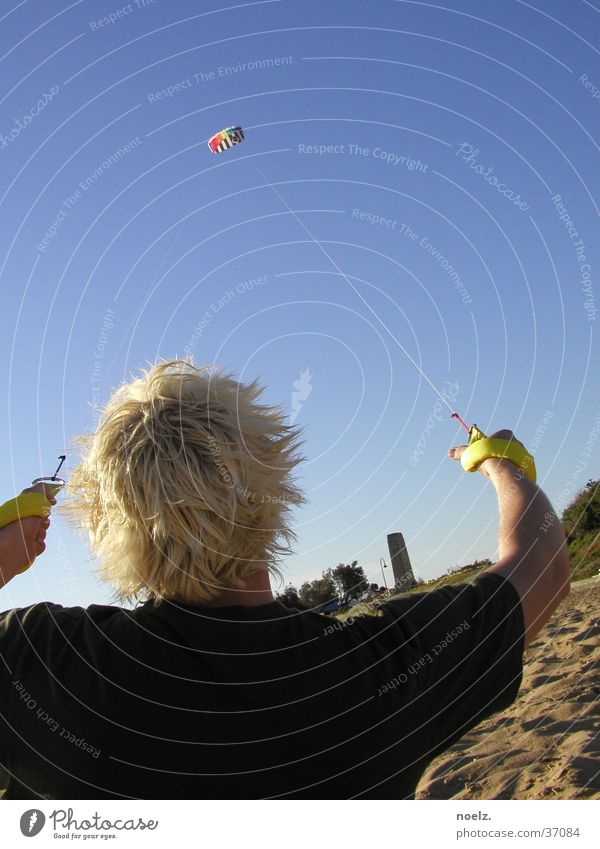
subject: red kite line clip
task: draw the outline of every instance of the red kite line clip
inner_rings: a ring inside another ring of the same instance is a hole
[[[453,412],[451,416],[453,418],[457,419],[463,427],[467,432],[469,435],[471,431],[471,430],[462,419],[458,413],[457,412]]]

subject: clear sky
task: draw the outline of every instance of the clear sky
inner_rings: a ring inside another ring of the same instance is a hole
[[[445,455],[464,433],[406,355],[410,355],[463,418],[487,431],[509,426],[535,452],[539,481],[559,511],[600,467],[600,411],[597,328],[599,247],[600,10],[587,0],[423,3],[404,0],[271,0],[251,3],[84,0],[47,4],[25,0],[1,4],[0,209],[1,220],[3,500],[11,497],[38,475],[51,473],[75,434],[94,428],[100,406],[116,386],[148,361],[192,354],[198,363],[218,363],[246,380],[259,376],[270,402],[282,404],[305,430],[307,460],[300,475],[311,502],[296,516],[297,554],[285,560],[288,579],[297,585],[335,564],[356,559],[376,582],[388,532],[403,531],[416,574],[428,578],[496,551],[496,494],[480,475],[467,475]],[[86,544],[58,518],[50,530],[48,550],[35,567],[2,590],[1,609],[49,600],[69,605],[110,602],[110,589],[97,584]],[[207,150],[207,137],[228,124],[246,128],[245,142],[218,157]]]

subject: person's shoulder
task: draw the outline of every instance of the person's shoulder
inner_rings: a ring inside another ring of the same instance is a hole
[[[420,622],[428,622],[434,619],[456,616],[459,612],[470,615],[490,615],[502,609],[513,611],[517,619],[521,611],[520,599],[513,585],[501,575],[485,570],[466,580],[427,590],[405,593],[382,604],[379,610],[386,616],[398,620]]]
[[[65,606],[54,602],[42,601],[25,607],[13,608],[0,613],[0,623],[6,626],[13,623],[29,628],[41,624],[63,624],[89,620],[97,623],[108,620],[115,616],[126,616],[132,614],[131,610],[111,605],[92,604],[86,607],[80,606]]]
[[[452,598],[465,594],[470,595],[474,589],[478,595],[491,596],[497,593],[510,595],[519,598],[511,582],[499,574],[485,570],[467,579],[453,583],[430,589],[423,589],[412,592],[403,593],[380,605],[380,609],[402,605],[409,607],[417,607],[422,604],[437,599]]]
[[[522,613],[521,599],[518,592],[512,582],[502,575],[493,571],[484,570],[462,583],[454,586],[461,586],[466,589],[470,588],[476,592],[480,607],[491,605],[503,605],[510,609],[514,609],[517,613]]]
[[[62,611],[68,609],[59,604],[51,602],[44,601],[39,602],[23,607],[16,607],[0,612],[0,622],[12,621],[29,622],[43,618],[56,615]]]

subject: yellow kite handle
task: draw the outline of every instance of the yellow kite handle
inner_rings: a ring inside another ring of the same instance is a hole
[[[473,424],[470,431],[468,445],[461,457],[461,465],[466,472],[475,472],[483,461],[490,458],[501,458],[509,460],[519,467],[532,482],[536,483],[536,469],[534,459],[521,444],[515,441],[502,438],[489,438]]]
[[[42,492],[24,492],[0,506],[0,528],[1,528],[15,521],[34,516],[42,517],[46,517],[50,514],[51,504]]]

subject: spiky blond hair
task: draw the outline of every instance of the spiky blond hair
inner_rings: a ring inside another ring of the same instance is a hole
[[[175,360],[153,365],[138,378],[116,390],[102,412],[96,432],[75,438],[83,459],[71,473],[67,501],[63,508],[69,519],[88,534],[92,550],[99,559],[99,576],[113,585],[118,601],[170,598],[191,603],[209,603],[227,587],[241,587],[259,564],[281,579],[277,558],[288,551],[295,536],[289,525],[292,509],[306,500],[290,474],[299,461],[300,430],[288,425],[282,409],[257,403],[263,391],[256,381],[246,385],[213,368],[198,368],[187,361]]]

